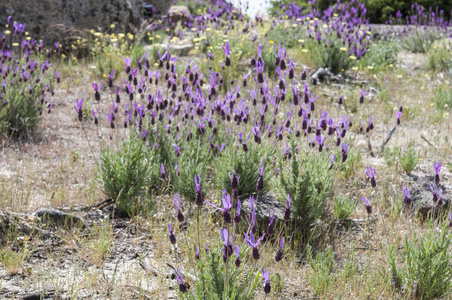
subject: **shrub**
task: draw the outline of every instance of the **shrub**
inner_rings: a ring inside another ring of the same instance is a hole
[[[200,255],[200,259],[196,261],[198,270],[198,273],[194,291],[188,295],[187,299],[224,299],[225,271],[225,265],[223,262],[223,254],[221,246],[207,251],[204,255]],[[256,289],[260,279],[260,271],[253,274],[255,268],[245,268],[243,263],[238,269],[234,263],[235,255],[232,255],[229,259],[228,299],[235,300],[243,299],[248,300],[255,299]],[[184,294],[180,293],[182,299]],[[244,253],[239,254],[242,257]]]
[[[354,62],[349,56],[347,50],[343,47],[342,40],[338,39],[332,35],[329,39],[332,44],[332,47],[324,47],[323,44],[318,45],[317,41],[311,39],[306,42],[306,46],[309,50],[312,55],[314,61],[317,68],[323,67],[324,68],[328,68],[332,73],[336,74],[348,70],[352,66]]]
[[[265,170],[263,174],[264,176],[264,188],[259,194],[264,195],[269,189],[269,181],[271,172],[266,171],[270,166],[271,159],[274,153],[274,149],[273,148],[269,150],[260,145],[256,145],[255,143],[248,143],[248,152],[246,153],[243,151],[241,146],[239,147],[233,145],[226,148],[222,153],[221,157],[218,158],[215,164],[216,175],[215,178],[215,185],[220,195],[225,188],[230,195],[231,193],[231,176],[235,170],[236,175],[241,175],[238,188],[238,194],[241,198],[249,196],[256,193],[256,186],[259,175],[259,165],[261,161],[263,161]]]
[[[380,41],[382,42],[372,43],[370,46],[365,56],[359,60],[359,66],[362,68],[367,68],[370,66],[377,70],[382,67],[386,67],[397,62],[397,57],[399,52],[399,48],[398,44],[394,41]]]
[[[443,45],[437,46],[434,45],[428,52],[428,60],[429,68],[433,71],[447,72],[451,71],[452,67],[451,50],[447,49],[448,48],[441,46]]]
[[[389,266],[392,286],[396,290],[409,297],[414,296],[421,299],[434,299],[441,298],[452,289],[452,270],[450,266],[452,262],[452,237],[446,223],[439,232],[433,226],[427,231],[426,235],[420,237],[416,234],[411,238],[405,238],[404,247],[398,257],[395,243],[388,251],[387,258]]]
[[[404,38],[401,42],[401,46],[405,49],[411,52],[418,53],[426,53],[431,47],[433,43],[441,38],[441,34],[435,30],[417,29],[411,34]]]
[[[406,173],[409,173],[414,170],[419,161],[419,152],[416,152],[415,148],[414,147],[414,141],[410,141],[408,145],[408,149],[405,151],[400,151],[398,155],[399,161],[403,168]]]
[[[337,219],[339,220],[343,220],[349,217],[350,215],[355,209],[357,205],[356,202],[345,195],[338,195],[335,200],[334,205],[334,213]]]
[[[284,171],[290,167],[287,167],[281,158],[279,162],[281,172],[279,176],[281,185],[286,195],[289,194],[292,200],[292,209],[296,218],[300,220],[303,226],[309,226],[312,222],[323,214],[325,201],[331,194],[333,186],[332,179],[332,173],[329,169],[330,163],[328,156],[324,153],[316,154],[305,151],[297,153],[295,139],[291,139],[290,144],[293,155],[291,159],[291,168],[290,173]]]
[[[19,24],[15,23],[14,35],[10,30],[5,30],[2,35],[5,42],[0,43],[0,61],[2,61],[2,86],[0,86],[0,135],[4,135],[16,138],[31,133],[35,128],[40,119],[43,112],[50,113],[52,107],[51,98],[49,94],[53,94],[53,76],[49,75],[49,70],[52,66],[48,59],[43,61],[41,55],[45,54],[45,50],[54,52],[54,49],[45,49],[33,40],[26,40],[25,35],[25,24]],[[30,49],[29,53],[24,49]]]
[[[101,150],[101,160],[98,169],[98,179],[102,188],[106,194],[117,201],[117,206],[120,211],[127,214],[131,214],[137,211],[140,204],[144,204],[148,200],[145,193],[146,187],[151,180],[158,178],[158,170],[159,166],[154,166],[155,153],[153,148],[148,147],[140,140],[132,136],[129,141],[124,141],[119,149],[115,151],[109,148]]]

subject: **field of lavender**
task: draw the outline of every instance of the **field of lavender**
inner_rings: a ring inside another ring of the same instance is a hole
[[[409,15],[395,14],[386,25],[369,24],[365,5],[358,0],[337,3],[324,11],[294,4],[282,6],[272,15],[258,14],[253,18],[227,1],[184,1],[191,12],[175,22],[166,16],[155,17],[138,32],[123,32],[124,24],[112,24],[107,30],[71,33],[56,43],[34,37],[20,21],[8,18],[0,32],[0,145],[0,299],[447,299],[452,298],[452,211],[450,206],[452,187],[452,135],[450,110],[452,106],[452,21],[444,19],[440,8],[425,8],[414,4]]]

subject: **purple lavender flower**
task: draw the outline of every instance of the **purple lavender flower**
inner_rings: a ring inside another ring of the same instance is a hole
[[[196,193],[195,204],[199,207],[201,207],[202,206],[204,201],[202,188],[201,183],[201,179],[200,175],[197,175],[195,174],[194,178],[196,189]],[[198,176],[198,178],[196,177]]]
[[[284,216],[284,220],[287,221],[289,221],[291,216],[290,203],[291,201],[289,193],[286,200],[286,202],[287,206],[285,210]]]
[[[109,74],[108,75],[108,87],[111,88],[113,87],[113,83],[114,73],[116,71],[112,70],[113,71]]]
[[[319,135],[317,135],[316,138],[317,141],[319,146],[319,152],[322,152],[325,140],[326,140],[326,138],[325,136],[322,140],[322,137]]]
[[[264,270],[266,269],[262,269],[262,273],[264,278],[264,291],[267,295],[268,294],[271,292],[271,288],[270,283],[269,273]]]
[[[220,229],[220,234],[223,240],[224,248],[223,246],[223,251],[224,257],[223,255],[223,260],[226,264],[227,259],[233,254],[233,250],[232,245],[229,239],[229,235],[227,229]],[[232,239],[233,241],[233,238]]]
[[[114,129],[115,127],[114,123],[115,119],[114,113],[112,110],[111,112],[107,114],[107,116],[110,122],[110,125],[111,129]]]
[[[78,113],[78,117],[79,121],[82,121],[83,117],[83,106],[85,99],[76,99],[76,103],[74,107],[76,112]]]
[[[330,161],[331,163],[329,169],[329,170],[333,170],[332,169],[334,165],[334,163],[336,159],[336,154],[333,155],[333,154],[329,156]]]
[[[410,192],[408,188],[406,187],[404,188],[402,188],[404,195],[404,204],[408,206],[410,206],[412,202],[410,196]]]
[[[278,262],[282,260],[282,253],[284,242],[284,237],[282,237],[280,241],[279,251],[277,252],[275,257],[275,261]]]
[[[439,173],[440,175],[441,167],[441,162],[436,163],[435,161],[434,163],[435,179],[435,184],[438,184],[440,180]]]
[[[437,204],[438,206],[442,206],[443,205],[442,194],[442,189],[440,188],[438,188],[437,195],[438,199]]]
[[[199,260],[200,256],[199,255],[199,246],[197,246],[196,249],[195,255],[195,259]]]
[[[246,240],[249,246],[253,248],[252,253],[254,260],[259,260],[260,256],[258,247],[260,243],[263,239],[265,237],[265,233],[264,232],[263,236],[256,241],[252,232],[250,232],[249,237],[245,232],[244,235]]]
[[[123,59],[126,65],[126,74],[129,74],[131,70],[131,65],[133,58],[134,57],[128,58],[124,58],[123,56]]]
[[[375,117],[369,116],[369,120],[368,125],[366,129],[366,132],[370,132],[368,131],[373,130],[374,126],[373,124],[374,118]]]
[[[188,292],[188,289],[186,283],[183,282],[180,270],[180,268],[178,268],[178,274],[175,275],[177,275],[177,279],[179,283],[179,287],[180,291],[184,294]]]
[[[366,210],[369,215],[372,213],[372,208],[370,204],[370,196],[369,199],[365,197],[361,197],[362,202],[366,205]]]
[[[400,125],[400,118],[402,114],[402,112],[401,111],[397,111],[396,113],[397,121],[397,125]]]
[[[223,204],[223,208],[220,208],[218,207],[214,204],[207,201],[206,202],[216,209],[221,211],[223,215],[224,222],[227,224],[228,224],[232,223],[232,219],[231,215],[229,211],[232,207],[230,196],[229,194],[226,194],[226,188],[223,192],[222,203]]]
[[[270,209],[269,212],[269,224],[267,230],[267,235],[271,236],[274,232],[274,210],[273,208],[273,213],[271,213]]]
[[[366,169],[365,174],[370,178],[372,187],[376,188],[376,181],[375,179],[376,171],[370,164]]]
[[[231,64],[231,62],[229,57],[232,52],[230,51],[230,47],[229,43],[226,43],[224,47],[223,45],[222,47],[225,53],[226,58],[225,60],[225,64],[228,68]]]
[[[364,103],[364,97],[366,96],[367,92],[368,91],[364,91],[362,88],[361,90],[361,94],[359,99],[359,103],[362,103],[360,104]]]
[[[239,176],[241,175],[237,176],[234,170],[233,173],[231,176],[231,186],[232,190],[237,190],[239,185],[239,181],[241,176]]]
[[[175,193],[174,198],[173,197],[174,204],[178,212],[177,214],[177,218],[180,223],[182,223],[184,221],[184,217],[181,211],[181,199],[178,193]],[[176,202],[176,197],[179,200],[177,201]]]
[[[94,124],[97,125],[98,125],[98,118],[96,114],[96,112],[93,108],[92,110],[92,114],[94,119]]]
[[[176,153],[175,152],[176,157],[179,157],[180,155],[180,147],[174,144],[172,144],[173,147]]]
[[[169,236],[171,244],[174,244],[172,245],[176,244],[176,238],[173,231],[172,224],[168,224],[169,234]]]
[[[99,88],[100,90],[102,86],[102,82],[101,82],[99,87],[97,83],[93,83],[92,85],[95,91],[95,99],[96,101],[100,101],[100,97]]]
[[[342,162],[344,163],[346,161],[347,157],[348,153],[347,155],[349,144],[347,143],[348,144],[341,143],[342,151]]]
[[[163,165],[162,163],[160,169],[161,176],[165,181],[166,176],[166,172],[164,167],[164,163]]]
[[[259,177],[257,182],[256,189],[258,193],[262,191],[264,188],[264,181],[263,179],[264,163],[262,159],[259,166]]]
[[[449,212],[449,223],[450,221],[449,226],[451,229],[452,227],[452,212]]]
[[[240,252],[239,247],[238,245],[235,245],[235,253],[236,257],[235,264],[237,268],[239,268],[241,264],[240,256]]]
[[[433,195],[433,201],[435,204],[438,200],[438,196],[437,193],[438,189],[437,185],[434,183],[433,182],[433,187],[430,183],[429,185]]]

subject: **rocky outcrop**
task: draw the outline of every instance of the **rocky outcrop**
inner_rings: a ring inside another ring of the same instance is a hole
[[[108,28],[111,24],[115,24],[117,28],[123,31],[132,31],[140,27],[142,21],[143,11],[143,0],[137,0],[38,0],[23,0],[19,1],[15,0],[2,0],[0,3],[0,25],[6,23],[7,17],[11,15],[13,20],[26,24],[26,29],[33,37],[40,38],[45,36],[46,40],[61,40],[75,30],[85,30],[89,29],[104,30]]]
[[[171,6],[169,10],[168,11],[168,16],[171,20],[172,22],[176,23],[180,21],[183,25],[186,21],[188,23],[190,20],[190,12],[187,6]]]

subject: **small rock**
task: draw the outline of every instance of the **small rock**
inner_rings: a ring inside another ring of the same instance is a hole
[[[40,222],[46,224],[50,226],[63,226],[68,228],[79,227],[85,226],[83,219],[77,216],[53,209],[41,209],[32,214],[40,219]]]
[[[171,20],[172,22],[176,23],[180,21],[183,25],[185,21],[186,22],[189,22],[191,17],[190,12],[187,6],[171,6],[169,10],[168,11],[168,16]]]
[[[285,206],[277,199],[276,195],[272,192],[268,192],[268,193],[258,199],[255,203],[256,218],[256,222],[268,224],[269,222],[269,211],[274,209],[274,222],[277,221],[283,222],[284,218]],[[251,209],[249,199],[242,200],[242,210],[248,214],[250,213]]]

